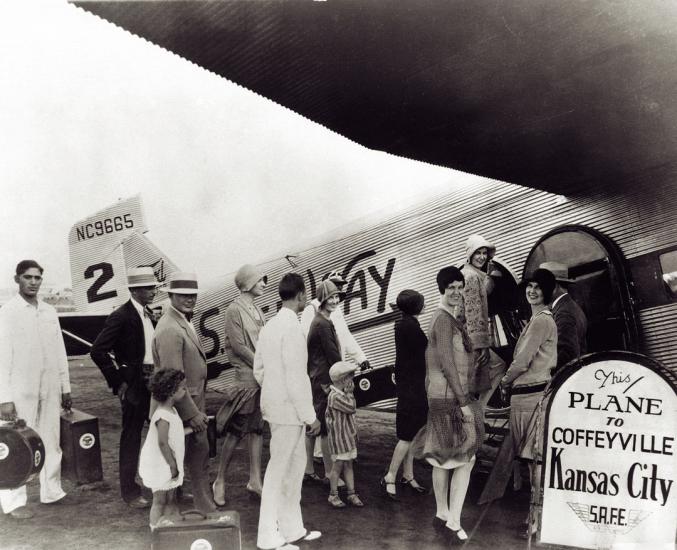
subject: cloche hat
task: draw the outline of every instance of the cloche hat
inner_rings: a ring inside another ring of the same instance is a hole
[[[236,285],[241,292],[248,292],[254,287],[259,280],[263,279],[264,283],[267,283],[268,278],[260,272],[256,266],[249,264],[245,264],[239,268],[235,275],[234,281]]]

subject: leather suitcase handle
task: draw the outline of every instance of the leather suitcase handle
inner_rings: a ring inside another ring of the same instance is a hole
[[[187,510],[180,513],[180,516],[181,514],[183,520],[188,519],[185,517],[191,514],[195,514],[200,516],[204,519],[206,520],[208,516],[204,513],[196,509],[190,509],[192,510]]]

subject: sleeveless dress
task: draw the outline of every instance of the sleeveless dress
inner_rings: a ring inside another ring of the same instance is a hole
[[[144,444],[140,454],[139,474],[145,486],[155,491],[172,489],[182,485],[184,474],[184,455],[185,437],[183,429],[183,424],[175,408],[170,411],[159,406],[153,414]],[[172,479],[170,467],[160,450],[158,443],[158,432],[156,424],[160,418],[169,422],[169,431],[168,435],[169,445],[174,454],[179,474],[177,478]]]

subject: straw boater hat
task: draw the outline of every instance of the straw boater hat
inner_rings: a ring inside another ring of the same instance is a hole
[[[174,272],[169,275],[167,283],[163,290],[169,293],[182,294],[198,294],[198,288],[197,277],[195,273],[178,272]]]
[[[259,280],[263,279],[264,283],[267,283],[267,277],[260,272],[257,267],[250,264],[246,264],[239,268],[235,276],[234,282],[241,292],[248,292],[254,287]]]
[[[127,272],[127,284],[128,288],[147,287],[155,287],[159,284],[151,267],[147,266],[145,267],[130,268]]]
[[[356,364],[344,361],[340,361],[333,364],[329,370],[329,374],[332,382],[337,382],[343,378],[351,375],[355,372],[357,368]]]
[[[559,262],[553,261],[545,262],[540,264],[539,268],[548,270],[554,275],[557,282],[571,283],[575,282],[574,280],[569,278],[569,271],[567,266]]]

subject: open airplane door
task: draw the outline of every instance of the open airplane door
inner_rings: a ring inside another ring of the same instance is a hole
[[[553,229],[538,240],[527,257],[523,272],[524,278],[532,274],[544,262],[557,262],[567,267],[569,276],[574,282],[568,285],[567,291],[583,310],[588,320],[587,351],[604,353],[608,350],[636,351],[639,344],[638,326],[630,282],[622,252],[613,241],[598,231],[582,226],[567,225]],[[504,438],[492,465],[490,476],[478,501],[482,504],[501,497],[513,472],[511,442]],[[514,313],[506,317],[508,330],[518,337],[529,315],[526,300],[514,290],[515,301],[507,309]],[[487,411],[488,416],[493,412],[496,420],[489,430],[500,436],[500,413],[508,413],[508,408],[502,410]],[[575,365],[579,360],[575,359],[559,370],[555,379],[569,366]],[[599,354],[593,354],[588,361],[597,360]],[[504,356],[508,366],[513,358]],[[598,360],[605,360],[602,354]]]
[[[545,262],[555,261],[566,266],[573,283],[568,285],[567,291],[583,310],[588,320],[587,352],[614,350],[639,351],[639,330],[629,275],[626,271],[626,261],[618,246],[610,239],[598,231],[582,226],[560,226],[549,232],[538,241],[529,254],[525,263],[524,276],[529,275]]]

